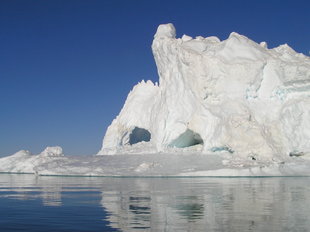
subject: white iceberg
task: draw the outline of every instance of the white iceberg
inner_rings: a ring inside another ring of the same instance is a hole
[[[0,159],[0,172],[26,172],[44,175],[56,175],[151,176],[167,175],[178,176],[202,176],[309,175],[310,137],[310,58],[295,51],[286,44],[269,50],[266,42],[257,43],[235,32],[231,33],[228,39],[221,41],[215,36],[204,38],[200,36],[195,38],[185,35],[176,39],[176,30],[172,24],[159,25],[154,38],[152,48],[159,74],[159,84],[144,80],[137,84],[129,94],[122,110],[108,128],[103,140],[103,145],[97,156],[79,157],[64,157],[61,148],[49,148],[38,155],[32,155],[28,152],[22,151],[11,156]]]
[[[246,37],[233,32],[227,40],[221,41],[215,37],[198,37],[194,39],[185,35],[180,39],[175,38],[176,32],[173,24],[159,25],[152,47],[159,74],[159,84],[148,81],[137,84],[129,94],[124,106],[120,113],[109,127],[103,141],[103,146],[99,154],[107,154],[128,153],[128,149],[140,151],[132,148],[140,142],[148,143],[145,148],[155,153],[168,151],[172,148],[177,148],[198,151],[202,153],[225,151],[232,153],[238,157],[253,157],[264,160],[284,159],[293,153],[310,153],[310,58],[302,54],[297,53],[286,44],[273,49],[268,49],[265,42],[258,44]]]

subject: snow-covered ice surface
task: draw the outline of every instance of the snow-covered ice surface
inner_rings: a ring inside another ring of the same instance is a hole
[[[250,159],[246,160],[242,159],[233,159],[233,154],[223,152],[211,154],[191,153],[187,152],[181,153],[129,154],[90,156],[65,156],[61,153],[56,154],[51,152],[48,155],[44,152],[35,156],[26,151],[20,151],[13,155],[6,157],[0,159],[0,172],[13,173],[31,173],[39,175],[60,175],[103,176],[310,176],[310,156],[292,157],[288,158],[286,162],[263,162]],[[51,150],[54,148],[46,148]]]
[[[200,36],[195,38],[185,35],[180,38],[175,38],[176,32],[172,24],[159,25],[154,38],[152,48],[159,75],[159,83],[144,81],[137,84],[129,94],[122,110],[108,128],[103,140],[103,145],[97,156],[79,157],[64,157],[60,147],[49,148],[38,155],[32,155],[28,152],[21,151],[11,156],[0,159],[0,172],[27,172],[45,175],[82,175],[127,176],[250,176],[310,175],[310,58],[296,52],[286,44],[269,50],[266,42],[257,43],[235,32],[231,33],[228,39],[221,41],[215,36],[204,38]]]

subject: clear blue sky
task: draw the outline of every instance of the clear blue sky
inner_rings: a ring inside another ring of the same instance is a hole
[[[61,145],[67,155],[94,154],[100,149],[103,136],[107,127],[120,111],[128,93],[135,84],[143,79],[158,80],[156,69],[150,46],[158,24],[172,22],[175,26],[179,37],[184,34],[208,36],[215,35],[222,39],[226,39],[230,32],[234,31],[247,36],[257,42],[266,41],[271,48],[286,42],[297,51],[308,55],[310,48],[310,1],[289,0],[283,1],[264,0],[256,1],[245,0],[223,1],[187,1],[107,0],[36,0],[0,0],[0,156],[9,155],[21,149],[27,149],[36,154],[49,145]]]

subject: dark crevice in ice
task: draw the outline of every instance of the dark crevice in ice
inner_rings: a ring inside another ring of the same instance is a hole
[[[234,149],[233,151],[230,147],[226,146],[221,146],[219,147],[212,147],[210,150],[213,152],[217,152],[226,151],[232,154],[233,152],[234,154]]]
[[[305,155],[304,154],[304,152],[293,151],[289,153],[290,158],[291,157],[295,157],[293,156],[297,157]]]

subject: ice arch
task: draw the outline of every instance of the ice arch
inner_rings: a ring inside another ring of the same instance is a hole
[[[151,137],[151,135],[149,131],[145,129],[137,127],[135,127],[132,131],[130,135],[129,136],[129,144],[131,145],[144,141],[146,142],[150,141]]]
[[[189,129],[188,129],[177,138],[170,143],[171,148],[172,147],[183,148],[193,146],[199,144],[203,144],[203,141],[200,135]]]

